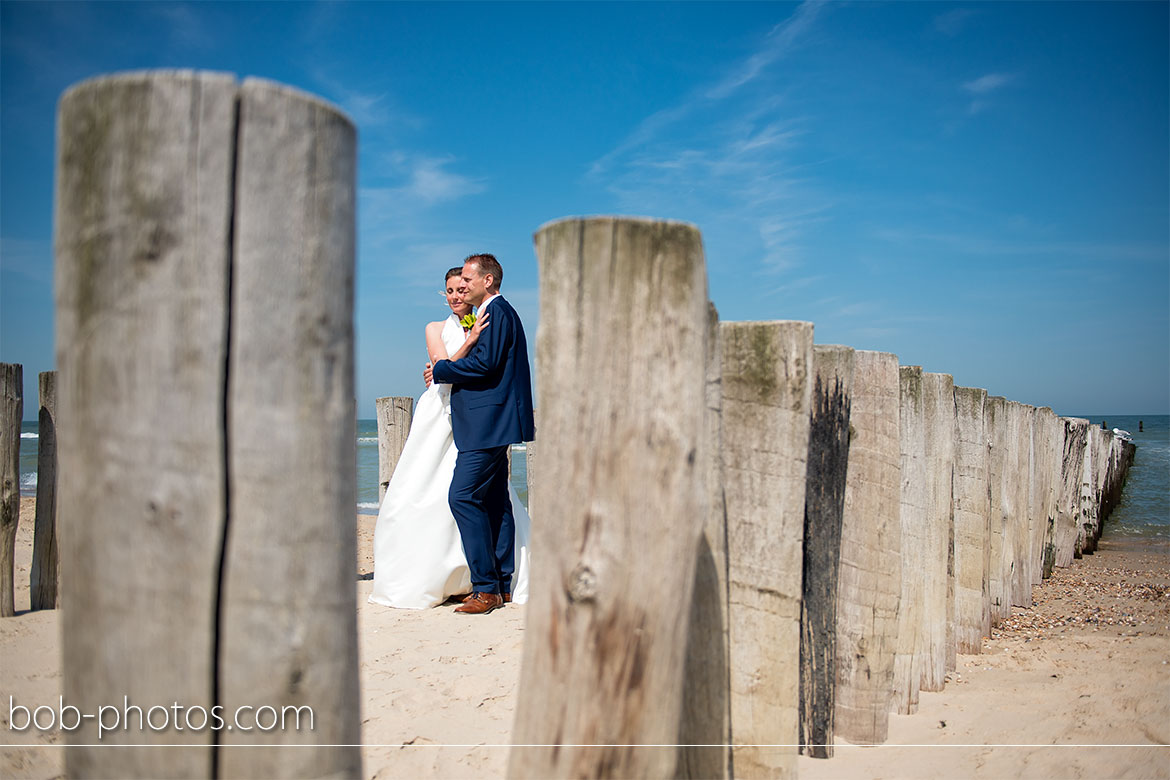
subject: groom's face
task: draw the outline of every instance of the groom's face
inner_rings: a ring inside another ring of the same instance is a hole
[[[472,263],[465,263],[462,274],[462,280],[464,288],[463,295],[465,301],[474,306],[479,306],[487,296],[487,276],[482,274],[478,264]]]

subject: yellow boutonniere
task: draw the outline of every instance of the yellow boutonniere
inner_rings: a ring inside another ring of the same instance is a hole
[[[469,331],[474,325],[477,319],[477,315],[473,313],[469,313],[463,317],[460,321],[461,326],[463,327],[465,331]]]

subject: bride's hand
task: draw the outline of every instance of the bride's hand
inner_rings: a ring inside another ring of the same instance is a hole
[[[488,325],[488,319],[491,313],[485,313],[479,316],[467,335],[466,341],[470,345],[474,344],[478,339],[480,334]]]

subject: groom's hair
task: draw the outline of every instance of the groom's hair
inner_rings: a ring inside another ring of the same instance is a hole
[[[446,281],[453,277],[461,277],[463,269],[461,265],[458,267],[454,267],[448,270],[445,276],[445,281]]]
[[[497,259],[492,254],[475,254],[467,257],[464,262],[467,263],[473,263],[477,265],[481,276],[489,274],[493,275],[494,285],[494,289],[498,289],[502,286],[503,270]]]

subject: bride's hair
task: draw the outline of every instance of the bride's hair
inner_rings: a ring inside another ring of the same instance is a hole
[[[454,267],[448,270],[445,277],[445,282],[454,276],[458,276],[461,277],[462,273],[462,266]]]

